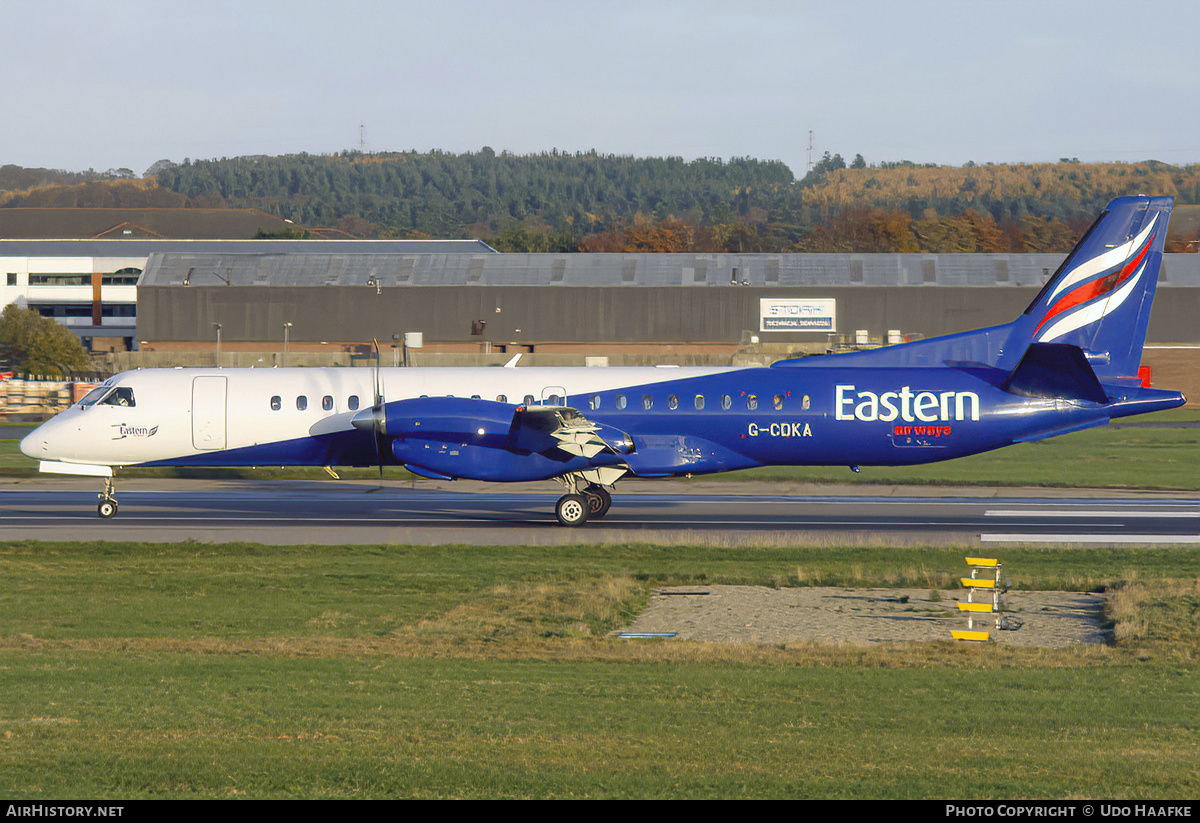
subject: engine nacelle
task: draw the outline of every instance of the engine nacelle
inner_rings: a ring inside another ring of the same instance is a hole
[[[383,433],[390,438],[419,438],[425,440],[489,446],[493,448],[502,448],[507,444],[517,406],[483,399],[447,397],[425,397],[389,402],[383,406]]]

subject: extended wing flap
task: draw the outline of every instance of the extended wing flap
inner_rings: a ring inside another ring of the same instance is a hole
[[[510,448],[534,452],[542,452],[555,448],[572,455],[590,458],[606,450],[625,454],[624,445],[633,443],[623,432],[590,421],[575,408],[557,407],[529,407],[519,408],[514,415],[509,437]]]

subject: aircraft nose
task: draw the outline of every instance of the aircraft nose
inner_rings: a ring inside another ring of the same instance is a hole
[[[23,454],[28,457],[37,460],[44,459],[48,445],[43,429],[45,427],[40,426],[21,440],[20,445],[20,449]]]

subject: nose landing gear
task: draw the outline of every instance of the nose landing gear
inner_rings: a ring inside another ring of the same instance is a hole
[[[110,519],[116,516],[119,508],[118,502],[114,495],[115,492],[112,477],[105,478],[105,487],[103,492],[98,495],[100,502],[97,508],[97,512],[100,517],[104,519]]]

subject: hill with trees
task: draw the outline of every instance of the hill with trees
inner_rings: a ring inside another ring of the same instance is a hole
[[[0,206],[57,206],[255,208],[303,226],[338,229],[360,237],[481,237],[503,251],[693,251],[697,252],[870,251],[1065,251],[1111,197],[1134,193],[1174,194],[1180,204],[1200,204],[1200,165],[1174,166],[1162,163],[1082,163],[1070,158],[1046,164],[920,165],[904,161],[869,164],[858,154],[851,163],[827,152],[801,180],[782,162],[747,158],[644,158],[587,152],[516,155],[484,148],[477,152],[403,152],[239,157],[155,164],[141,180],[122,170],[73,174],[6,166],[0,172]]]

